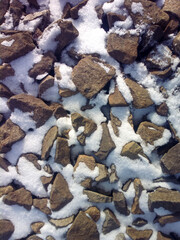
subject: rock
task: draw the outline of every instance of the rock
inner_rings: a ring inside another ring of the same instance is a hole
[[[46,223],[42,222],[33,222],[35,223],[31,223],[31,228],[34,233],[41,233],[40,230],[44,225]]]
[[[180,17],[180,6],[179,1],[173,0],[165,0],[165,2],[162,10],[166,12],[171,13],[174,15],[176,15],[179,19]]]
[[[0,26],[5,20],[4,15],[5,15],[9,7],[10,1],[11,0],[3,0],[3,3],[1,0],[0,5]]]
[[[0,80],[4,80],[5,78],[10,76],[14,76],[15,72],[13,68],[12,68],[10,64],[5,63],[1,65],[0,66]]]
[[[176,32],[177,28],[178,30],[179,23],[178,19],[173,15],[170,16],[171,18],[164,31],[164,37],[165,39],[168,38],[168,35],[173,33]]]
[[[82,59],[78,62],[78,64],[73,68],[72,75],[72,80],[81,94],[89,99],[90,99],[96,95],[115,75],[115,69],[110,65],[102,61],[95,57],[86,57]]]
[[[131,142],[130,142],[124,145],[122,149],[121,154],[123,156],[125,156],[129,158],[134,160],[135,159],[139,158],[141,156],[146,157],[146,156],[143,151],[142,147],[137,143],[133,141]]]
[[[59,93],[60,96],[65,98],[68,97],[75,95],[79,92],[77,91],[73,91],[69,89],[61,89],[60,88]]]
[[[29,153],[25,153],[27,154],[23,154],[20,156],[25,158],[29,161],[39,170],[41,170],[41,166],[38,162],[39,159],[38,158],[35,154]]]
[[[96,163],[94,157],[86,155],[79,155],[77,159],[76,163],[74,167],[74,171],[76,171],[77,168],[81,162],[85,164],[90,170],[94,170],[95,166],[96,168]]]
[[[36,9],[39,9],[39,6],[37,0],[27,0],[31,8],[32,7]]]
[[[164,130],[166,129],[162,127],[160,127],[150,122],[144,121],[146,122],[141,122],[138,128],[137,132],[145,142],[150,144],[152,145],[155,143],[153,142],[159,139],[162,138]]]
[[[29,73],[29,76],[37,80],[40,80],[48,75],[52,68],[55,61],[56,61],[56,57],[54,55],[52,51],[49,51],[45,53],[42,57],[40,61],[34,64],[32,68],[30,69],[28,73]]]
[[[133,184],[134,182],[135,196],[133,200],[133,203],[131,209],[131,213],[134,214],[143,214],[145,213],[141,210],[139,205],[139,201],[141,194],[144,189],[140,180],[141,179],[135,178]]]
[[[109,96],[109,100],[108,98],[109,102],[109,105],[112,107],[124,106],[128,106],[127,102],[126,101],[121,93],[118,88],[118,86],[116,86],[113,94],[112,92]]]
[[[19,141],[25,137],[25,134],[18,125],[14,124],[9,118],[0,128],[0,152],[2,153],[6,153],[10,150],[12,145],[18,141]]]
[[[85,189],[91,189],[92,187],[92,179],[90,178],[86,178],[80,183],[82,187],[83,186]]]
[[[57,228],[60,228],[65,227],[72,223],[74,220],[74,215],[71,216],[66,218],[60,219],[54,219],[50,218],[49,222]]]
[[[30,236],[25,240],[43,240],[43,239],[35,235],[32,235]]]
[[[119,233],[118,236],[117,234],[115,240],[126,240],[126,239],[123,233]]]
[[[163,188],[159,187],[154,191],[150,193],[149,192],[148,199],[148,203],[149,209],[150,211],[154,211],[154,208],[157,208],[162,207],[169,211],[176,212],[180,212],[180,192],[178,191],[167,189],[168,188]]]
[[[150,72],[151,74],[156,76],[158,78],[165,80],[169,77],[171,76],[172,72],[172,68],[170,67],[164,70],[159,70],[161,71],[157,70],[151,70]]]
[[[157,216],[154,221],[154,223],[159,223],[162,227],[169,223],[179,222],[180,220],[180,214],[178,211],[178,213],[162,216]]]
[[[9,171],[8,168],[10,165],[10,164],[4,157],[3,159],[0,155],[0,168],[4,169],[7,173]]]
[[[74,239],[82,240],[86,239],[91,240],[99,240],[99,233],[97,229],[97,227],[95,223],[91,218],[87,217],[85,213],[81,211],[80,211],[74,221],[67,233],[67,240],[76,240]],[[88,228],[88,232],[87,230]]]
[[[46,237],[46,240],[56,240],[51,236],[50,235]]]
[[[53,171],[50,165],[48,164],[47,164],[43,167],[44,171],[45,171],[50,174],[53,174]]]
[[[19,26],[18,25],[20,20],[23,13],[25,9],[25,5],[24,7],[21,2],[17,0],[13,0],[10,4],[9,11],[12,16],[13,22],[13,27]]]
[[[119,213],[124,215],[127,216],[128,216],[130,212],[129,211],[127,207],[127,204],[126,199],[123,193],[124,192],[119,192],[114,190],[113,193],[113,199],[114,205],[116,209]]]
[[[46,191],[47,191],[49,184],[52,183],[53,178],[53,174],[51,177],[41,176],[40,178],[43,185]]]
[[[164,102],[162,103],[156,107],[156,111],[159,115],[164,116],[168,116],[168,107],[166,103],[167,102]]]
[[[110,115],[111,125],[113,129],[114,134],[118,137],[119,137],[119,131],[118,126],[119,128],[122,124],[122,122],[123,121],[119,120],[119,118],[118,118],[111,113],[113,112],[110,112]]]
[[[103,234],[106,234],[110,232],[115,229],[119,228],[120,226],[120,224],[118,220],[112,211],[108,209],[106,209],[104,210],[105,216],[106,214],[105,220],[102,226],[102,230]]]
[[[141,227],[147,224],[148,222],[148,221],[142,218],[137,218],[132,222],[132,226],[133,225],[137,227]]]
[[[153,101],[151,99],[147,89],[143,87],[134,81],[126,77],[125,82],[130,89],[131,94],[133,98],[133,102],[132,103],[135,108],[139,109],[148,107],[152,105],[153,105]]]
[[[118,181],[119,179],[117,175],[116,166],[117,165],[113,164],[110,166],[110,170],[109,179],[110,183],[114,183]]]
[[[9,220],[4,219],[0,219],[0,240],[2,240],[9,239],[13,233],[14,231],[14,227],[13,223]]]
[[[180,142],[180,138],[177,134],[177,131],[174,127],[172,123],[173,122],[168,121],[169,125],[172,135],[173,139],[174,138],[179,142]]]
[[[47,94],[44,94],[48,89],[54,86],[54,77],[53,77],[49,75],[47,77],[46,76],[39,85],[39,94],[38,92],[39,97],[43,99],[46,95]]]
[[[99,174],[95,179],[96,182],[102,182],[108,180],[108,171],[106,166],[102,164],[97,163],[96,166],[97,166],[99,170]]]
[[[97,222],[99,220],[100,216],[100,210],[96,207],[90,207],[84,212],[87,214],[91,217],[93,221]]]
[[[11,185],[7,185],[9,186],[1,187],[0,188],[0,198],[4,195],[5,195],[15,190],[14,189]]]
[[[109,27],[110,28],[112,28],[114,24],[114,22],[119,21],[125,21],[126,20],[126,16],[111,12],[108,12],[107,15],[107,19]]]
[[[78,16],[78,11],[84,6],[85,6],[88,1],[89,0],[84,0],[82,1],[70,9],[70,15],[72,19],[78,19],[79,15]]]
[[[137,36],[133,35],[131,35],[128,33],[124,35],[121,36],[115,33],[110,33],[107,39],[107,50],[110,56],[112,57],[119,62],[125,64],[130,64],[134,62],[136,60],[137,56],[138,40],[139,40]]]
[[[170,149],[169,150],[161,159],[161,164],[163,172],[164,172],[168,174],[176,174],[180,173],[180,143],[177,144],[173,147]]]
[[[52,214],[51,213],[51,211],[48,206],[48,198],[42,198],[40,199],[33,199],[33,206],[37,208],[42,212],[48,215]]]
[[[157,240],[172,240],[172,237],[166,235],[160,232],[158,232],[157,235]]]
[[[41,159],[48,159],[51,149],[55,140],[56,140],[58,133],[58,127],[56,126],[54,126],[50,128],[46,134],[43,140],[42,144],[41,155]]]
[[[52,111],[49,106],[45,104],[42,100],[30,95],[24,94],[23,93],[14,96],[9,99],[8,104],[8,105],[12,112],[16,108],[22,111],[23,112],[33,112],[33,114],[32,119],[36,122],[36,126],[37,128],[41,126],[51,117],[53,112]]]
[[[4,119],[4,118],[3,114],[0,114],[0,125],[1,125]]]
[[[110,135],[108,127],[106,123],[102,123],[101,125],[103,129],[102,138],[101,137],[100,147],[98,151],[98,152],[95,153],[95,156],[100,160],[105,160],[111,151],[116,147]]]
[[[88,190],[83,190],[83,194],[86,194],[90,202],[99,203],[107,203],[112,202],[112,197],[102,194]]]
[[[175,52],[179,55],[180,55],[180,31],[176,36],[173,41],[173,47]]]
[[[67,139],[60,137],[57,138],[56,146],[56,150],[55,157],[54,161],[57,163],[59,163],[64,166],[69,165],[67,164],[71,164],[70,159],[70,146],[69,148]]]
[[[73,200],[73,196],[70,191],[69,188],[68,184],[64,178],[60,173],[58,173],[53,183],[50,195],[50,204],[51,208],[53,211],[57,211],[64,207],[66,205]]]
[[[10,88],[6,87],[7,86],[2,83],[0,83],[0,97],[5,98],[11,98],[9,97],[13,96],[13,93],[8,89]]]
[[[33,42],[32,36],[27,32],[21,32],[14,34],[11,36],[4,38],[0,39],[0,57],[4,63],[5,62],[8,63],[22,56],[23,56],[34,49],[36,47]]]
[[[153,231],[149,229],[145,230],[136,230],[136,229],[131,227],[127,227],[126,230],[127,235],[133,240],[149,240],[153,232]]]
[[[72,9],[72,5],[68,2],[67,2],[64,7],[63,10],[62,19],[66,19],[71,17],[70,12],[71,7]]]
[[[132,183],[132,179],[128,179],[130,180],[127,180],[127,183],[126,181],[122,187],[122,189],[125,193],[129,188],[131,183]]]
[[[5,204],[10,205],[14,205],[16,204],[24,207],[28,210],[30,210],[32,205],[32,197],[31,193],[24,188],[23,187],[19,189],[12,192],[9,192],[5,197],[4,195],[3,201]]]

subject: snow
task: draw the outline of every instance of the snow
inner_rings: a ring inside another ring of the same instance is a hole
[[[5,40],[2,42],[1,41],[1,45],[8,47],[11,47],[15,40],[13,39],[9,41]]]
[[[134,2],[133,2],[131,6],[131,9],[134,14],[138,13],[142,15],[143,15],[143,10],[144,10],[141,2],[136,2],[138,3]]]

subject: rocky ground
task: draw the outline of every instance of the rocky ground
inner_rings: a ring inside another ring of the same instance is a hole
[[[129,240],[180,240],[180,128],[180,23],[180,0],[95,0],[72,0],[68,1],[50,0],[2,0],[0,4],[0,176],[0,239],[5,240],[37,240],[41,239],[52,240]]]

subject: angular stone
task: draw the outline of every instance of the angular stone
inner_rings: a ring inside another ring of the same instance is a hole
[[[170,16],[171,18],[164,31],[164,37],[165,39],[168,38],[168,35],[173,33],[177,31],[175,30],[177,30],[179,26],[179,22],[177,18],[173,15]]]
[[[56,119],[58,119],[62,117],[67,117],[68,113],[65,109],[64,109],[62,104],[57,104],[53,109],[53,114]]]
[[[154,223],[159,223],[162,227],[169,223],[180,222],[180,214],[178,211],[178,213],[162,216],[157,216],[154,221]]]
[[[9,99],[8,104],[8,105],[12,112],[15,108],[19,109],[24,112],[33,112],[33,114],[32,119],[36,122],[36,126],[37,128],[41,126],[51,117],[53,112],[52,111],[49,106],[45,104],[42,100],[33,96],[25,94],[22,93],[14,96]]]
[[[84,212],[87,214],[91,217],[93,221],[97,222],[99,220],[100,216],[100,210],[96,207],[90,207]]]
[[[114,205],[116,209],[119,213],[124,215],[127,216],[130,214],[129,209],[128,211],[126,199],[123,193],[124,192],[119,192],[114,190],[113,193],[113,199]]]
[[[0,168],[1,168],[8,172],[9,171],[8,168],[10,165],[10,164],[4,157],[3,159],[0,155]]]
[[[8,194],[10,192],[14,191],[14,189],[10,184],[9,186],[1,187],[0,188],[0,198],[4,195]]]
[[[52,147],[55,140],[56,140],[58,133],[58,127],[56,126],[54,126],[50,128],[46,134],[43,140],[42,144],[41,155],[41,159],[46,159],[48,158]]]
[[[13,93],[8,89],[10,88],[6,87],[7,86],[2,83],[0,83],[0,97],[9,98],[12,96],[13,96]]]
[[[176,212],[180,212],[180,192],[175,190],[172,190],[165,188],[158,187],[154,192],[149,193],[148,199],[148,203],[149,209],[150,211],[154,211],[154,208],[157,208],[162,207],[169,211]]]
[[[109,28],[113,27],[114,23],[114,22],[119,21],[125,21],[126,20],[126,16],[111,12],[108,12],[107,15],[107,19],[109,27]]]
[[[32,235],[30,236],[25,240],[44,240],[36,235]]]
[[[168,107],[166,103],[167,102],[164,102],[162,103],[156,107],[156,111],[159,115],[164,116],[168,116]]]
[[[104,210],[105,216],[106,214],[105,220],[103,224],[102,229],[103,234],[106,234],[110,232],[115,229],[119,228],[120,226],[120,224],[118,220],[112,211],[108,209],[106,209]]]
[[[148,221],[142,218],[137,218],[132,222],[132,226],[133,225],[137,227],[141,227],[147,224],[148,222]]]
[[[92,178],[86,178],[80,183],[81,185],[82,186],[86,189],[91,189],[92,187]]]
[[[102,138],[101,137],[100,147],[98,151],[98,152],[95,153],[95,156],[100,160],[105,160],[111,151],[116,147],[110,135],[108,127],[106,123],[102,123],[101,125],[103,129]]]
[[[41,170],[41,166],[38,162],[39,159],[38,158],[35,154],[29,153],[25,153],[27,154],[23,154],[20,156],[25,158],[29,161],[39,170]]]
[[[99,174],[95,179],[96,182],[100,182],[108,180],[108,170],[106,166],[102,164],[97,163],[96,166],[97,166],[99,170]]]
[[[177,144],[173,147],[170,149],[169,150],[161,159],[161,164],[163,172],[170,174],[176,174],[180,173],[180,143]]]
[[[127,227],[126,230],[127,235],[133,240],[149,240],[153,232],[153,231],[149,229],[145,230],[136,230],[136,229],[131,227]]]
[[[122,124],[122,121],[117,118],[117,117],[112,114],[112,112],[110,112],[111,125],[113,129],[114,134],[118,137],[119,137],[119,131],[118,126],[119,128]]]
[[[153,105],[153,101],[151,99],[147,89],[143,87],[134,81],[126,77],[125,82],[130,89],[131,94],[133,98],[133,102],[132,103],[135,108],[139,109],[148,107],[152,105]]]
[[[141,194],[144,189],[140,180],[141,179],[135,178],[133,184],[134,182],[135,196],[133,200],[133,203],[131,209],[131,213],[134,214],[143,214],[145,213],[141,210],[139,205],[139,201]]]
[[[69,89],[61,89],[60,88],[59,93],[60,96],[65,98],[68,97],[75,95],[79,92],[77,91],[73,91]]]
[[[107,39],[107,50],[109,54],[109,55],[119,62],[125,64],[130,64],[134,62],[136,60],[137,56],[138,41],[138,37],[134,35],[130,35],[129,33],[121,36],[115,33],[110,33]]]
[[[62,19],[66,19],[71,17],[70,12],[71,7],[72,9],[72,5],[68,2],[67,2],[64,7],[63,10]]]
[[[109,96],[109,100],[108,98],[109,102],[109,105],[112,107],[124,106],[128,106],[127,102],[126,101],[123,96],[119,90],[117,86],[116,86],[113,94],[112,92]]]
[[[173,41],[173,47],[175,51],[179,56],[180,54],[180,31],[176,36]]]
[[[72,19],[78,19],[79,15],[78,17],[78,11],[84,6],[85,6],[88,1],[89,0],[84,0],[82,1],[70,9],[70,15]]]
[[[157,240],[172,240],[172,237],[166,235],[160,232],[158,232],[157,235]]]
[[[7,63],[12,61],[22,56],[23,56],[34,49],[36,47],[34,43],[33,42],[32,36],[27,32],[21,32],[14,34],[11,36],[4,38],[0,39],[0,57],[2,60],[2,61]],[[7,46],[8,43],[11,46]],[[4,44],[5,42],[5,46]]]
[[[112,197],[102,194],[88,190],[83,190],[83,194],[86,194],[90,202],[103,203],[113,202],[112,201]]]
[[[52,87],[54,86],[54,77],[53,77],[49,75],[47,77],[46,76],[39,85],[39,94],[38,92],[39,97],[43,99],[44,96],[43,95],[46,91],[47,90]]]
[[[126,181],[122,187],[122,189],[125,193],[129,188],[131,183],[132,183],[132,179],[130,179]]]
[[[96,163],[94,157],[86,155],[79,155],[77,159],[76,163],[74,167],[74,171],[76,171],[76,169],[79,165],[80,162],[81,164],[81,162],[85,164],[90,170],[94,170],[95,166],[96,168]]]
[[[13,233],[15,229],[13,224],[10,220],[2,219],[0,221],[0,239],[3,240],[9,239]]]
[[[10,64],[4,63],[4,64],[0,66],[0,80],[4,80],[5,78],[10,76],[14,76],[15,71],[14,70],[11,66]]]
[[[46,240],[56,240],[50,235],[46,237]]]
[[[48,203],[48,198],[43,198],[39,199],[33,199],[33,206],[37,208],[42,212],[48,215],[52,214],[51,213],[51,209],[50,211],[49,207],[47,207]]]
[[[172,72],[173,72],[171,67],[168,68],[164,70],[151,70],[150,72],[151,74],[156,76],[158,78],[165,80],[169,77],[171,76]]]
[[[41,176],[41,178],[40,178],[43,185],[45,189],[46,190],[47,190],[49,185],[52,181],[53,179],[53,174],[51,177]]]
[[[67,233],[67,240],[76,240],[74,239],[82,240],[86,239],[91,240],[99,240],[99,233],[97,229],[96,223],[91,219],[87,216],[86,215],[84,212],[80,211],[74,221]],[[87,230],[88,228],[88,232]]]
[[[17,0],[13,0],[10,4],[10,6],[9,11],[12,16],[13,22],[13,27],[19,26],[18,25],[21,17],[24,12],[25,8],[25,6],[23,6],[21,2]]]
[[[117,175],[116,166],[117,165],[113,164],[110,166],[110,170],[109,179],[110,183],[114,183],[118,181],[119,179]]]
[[[158,140],[158,139],[162,138],[164,130],[166,129],[162,127],[160,127],[150,122],[148,122],[144,121],[146,122],[141,122],[138,128],[137,132],[145,142],[150,144],[153,145],[154,141]]]
[[[1,153],[5,153],[9,151],[10,150],[12,145],[18,141],[19,141],[25,137],[25,134],[18,125],[14,124],[9,118],[0,128],[0,151]]]
[[[10,1],[11,0],[2,0],[4,1],[0,1],[0,26],[5,20],[4,15],[5,15],[9,7]]]
[[[10,205],[14,205],[16,204],[24,207],[28,210],[30,210],[32,205],[32,197],[31,193],[24,188],[21,188],[12,192],[9,192],[5,197],[4,195],[3,201],[5,204]]]
[[[180,20],[180,5],[179,1],[173,0],[165,0],[165,2],[162,10],[166,12],[171,13],[174,15],[176,15]]]
[[[54,219],[50,218],[49,222],[57,228],[60,228],[65,227],[72,223],[74,220],[74,215],[71,216],[66,218],[60,219]]]
[[[57,139],[56,146],[56,150],[55,157],[54,161],[57,163],[59,163],[64,166],[69,165],[67,164],[71,164],[70,159],[70,146],[69,148],[67,139],[59,137]]]
[[[69,188],[68,184],[64,178],[60,173],[58,173],[53,183],[50,195],[50,204],[51,208],[53,211],[57,211],[64,207],[66,205],[73,200],[73,196],[70,191]]]
[[[123,156],[125,156],[129,158],[134,160],[135,159],[139,158],[141,156],[146,157],[146,156],[143,151],[142,147],[137,143],[133,141],[131,142],[130,142],[124,145],[122,149],[121,154]]]
[[[35,222],[31,224],[31,228],[34,233],[41,233],[40,230],[44,225],[46,223],[42,222]]]
[[[102,61],[95,57],[86,57],[81,60],[78,63],[73,69],[72,76],[72,80],[80,93],[89,99],[90,99],[96,95],[115,75],[115,69],[110,65]]]

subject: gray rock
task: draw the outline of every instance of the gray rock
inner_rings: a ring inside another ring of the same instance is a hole
[[[88,190],[85,190],[84,189],[83,194],[86,194],[90,202],[99,203],[107,203],[112,202],[112,197],[102,194]]]

